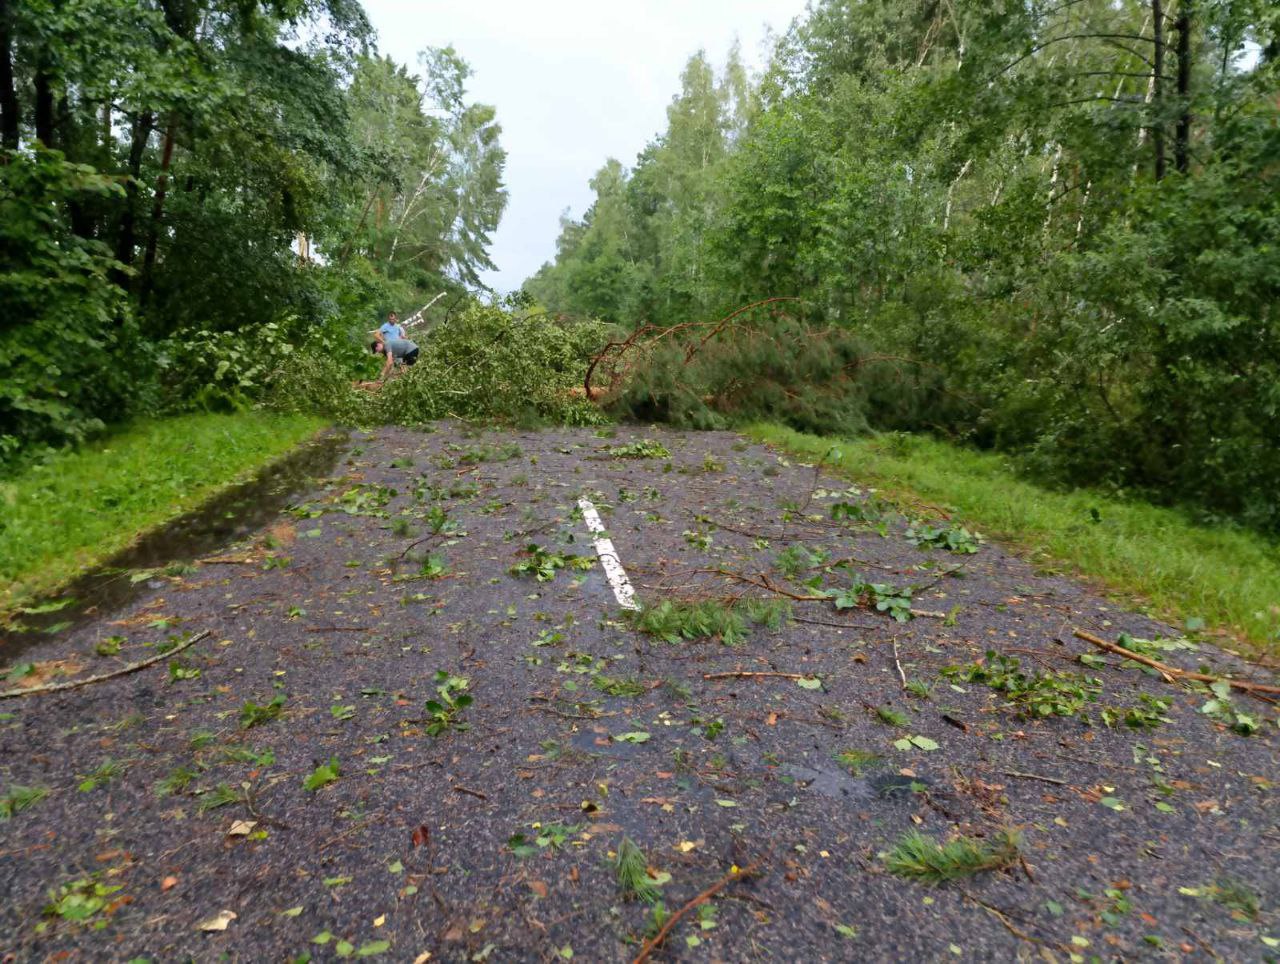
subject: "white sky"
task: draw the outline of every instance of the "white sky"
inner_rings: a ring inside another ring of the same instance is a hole
[[[509,203],[490,250],[497,269],[485,281],[502,292],[512,290],[553,256],[560,215],[567,206],[579,218],[592,199],[587,181],[610,155],[630,167],[645,144],[666,127],[666,107],[678,89],[679,75],[687,59],[702,47],[719,67],[735,37],[740,38],[745,61],[760,66],[766,25],[780,32],[805,9],[803,0],[547,0],[363,0],[378,35],[380,51],[417,70],[417,52],[426,47],[453,44],[474,69],[469,88],[472,99],[495,105],[508,158],[506,172]]]

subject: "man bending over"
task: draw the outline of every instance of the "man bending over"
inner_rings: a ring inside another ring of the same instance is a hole
[[[381,373],[376,383],[367,383],[367,387],[384,384],[392,374],[393,369],[411,366],[417,362],[420,348],[412,341],[406,338],[392,338],[370,342],[371,353],[384,355],[385,359]]]

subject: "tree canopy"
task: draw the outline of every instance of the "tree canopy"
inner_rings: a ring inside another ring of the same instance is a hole
[[[1027,466],[1052,479],[1133,490],[1280,529],[1280,338],[1277,334],[1280,206],[1280,13],[1262,0],[1058,0],[1024,3],[929,0],[817,0],[780,38],[762,75],[746,81],[735,53],[718,74],[701,53],[689,61],[662,131],[627,169],[611,159],[592,181],[596,199],[581,220],[565,219],[556,257],[525,288],[555,311],[596,316],[629,328],[719,318],[740,304],[778,296],[798,297],[809,334],[834,327],[861,341],[858,358],[815,383],[811,365],[754,373],[794,396],[782,415],[808,409],[795,400],[837,390],[860,399],[831,430],[924,429],[1016,453]],[[680,393],[690,423],[732,419],[742,396],[719,395],[704,381]]]
[[[276,326],[257,346],[277,350],[320,339],[332,350],[356,351],[356,336],[389,307],[423,303],[435,291],[475,286],[507,197],[502,182],[505,158],[493,107],[472,102],[465,89],[470,68],[452,48],[424,50],[415,72],[378,55],[367,15],[353,0],[28,0],[0,5],[0,366],[0,460],[41,444],[71,441],[134,410],[235,401],[248,378],[255,334]],[[225,384],[195,400],[183,394],[205,362]]]

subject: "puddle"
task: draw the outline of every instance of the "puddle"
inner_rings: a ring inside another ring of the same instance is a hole
[[[119,609],[142,593],[167,584],[157,579],[135,579],[140,570],[159,569],[209,555],[263,527],[297,494],[310,488],[316,480],[331,473],[350,437],[345,432],[332,431],[273,464],[251,480],[231,488],[153,532],[50,597],[38,601],[31,607],[71,598],[71,604],[56,611],[17,615],[23,629],[0,636],[0,653],[7,661],[37,643],[67,635],[87,622]]]

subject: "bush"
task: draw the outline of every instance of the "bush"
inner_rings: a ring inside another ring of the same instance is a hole
[[[0,463],[11,461],[24,447],[76,443],[102,427],[104,418],[119,419],[133,409],[150,384],[151,355],[139,337],[122,289],[113,281],[113,272],[124,270],[101,243],[75,235],[57,211],[59,205],[120,192],[120,186],[86,166],[68,163],[59,152],[39,149],[0,156],[0,344]]]
[[[352,387],[352,372],[335,359],[309,350],[293,354],[271,374],[267,403],[278,410],[317,413],[340,422],[362,425],[379,424],[414,425],[445,417],[524,422],[553,421],[566,424],[594,424],[604,420],[598,409],[579,393],[589,355],[603,340],[603,328],[595,322],[566,324],[551,320],[543,313],[516,315],[499,307],[474,304],[421,333],[410,332],[422,348],[418,363],[374,393]],[[367,377],[372,377],[382,361],[366,352]]]

